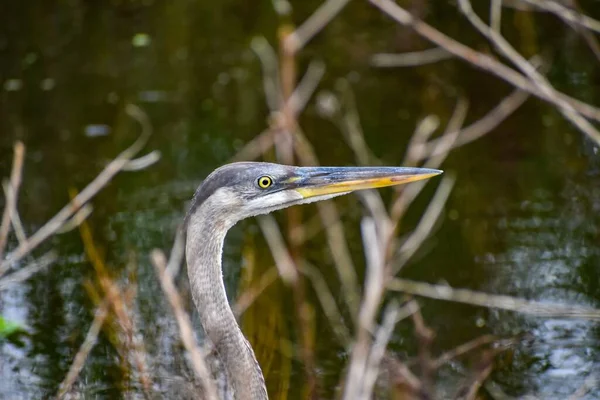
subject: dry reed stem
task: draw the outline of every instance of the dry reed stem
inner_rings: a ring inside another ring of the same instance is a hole
[[[216,388],[202,354],[197,344],[193,331],[191,322],[188,315],[185,311],[181,298],[174,284],[170,275],[166,271],[167,261],[163,252],[156,249],[151,252],[151,260],[155,268],[163,290],[170,304],[177,321],[182,341],[190,356],[192,367],[196,375],[204,390],[204,395],[207,400],[218,400],[217,392]]]
[[[24,161],[25,147],[22,142],[17,141],[14,146],[14,155],[12,167],[9,184],[10,189],[6,194],[6,201],[0,226],[0,261],[2,261],[11,225],[12,215],[17,212],[16,208],[18,193],[22,178],[22,173]],[[0,263],[0,277],[7,271]]]
[[[108,299],[106,299],[97,307],[93,321],[87,333],[84,341],[77,352],[66,376],[59,386],[59,389],[56,398],[61,399],[70,392],[73,386],[85,364],[87,357],[96,343],[98,336],[106,318],[108,315],[109,303]]]
[[[142,128],[142,133],[134,143],[128,148],[122,152],[103,169],[97,177],[91,182],[74,198],[53,217],[49,220],[23,244],[21,244],[14,250],[7,255],[5,260],[0,261],[0,276],[4,274],[12,265],[20,260],[47,239],[58,231],[80,208],[88,202],[103,188],[109,183],[116,174],[122,170],[135,155],[142,149],[151,133],[151,126],[145,113],[136,106],[129,104],[126,108],[127,113],[139,123]]]
[[[533,82],[525,76],[485,54],[476,51],[444,34],[433,27],[417,18],[391,0],[368,0],[375,6],[400,24],[409,26],[424,38],[441,47],[472,65],[489,72],[519,89],[526,91],[562,109],[566,108],[566,103],[579,113],[593,120],[600,121],[600,109],[594,106],[568,96],[558,91],[552,92],[542,90]]]
[[[504,295],[496,295],[465,289],[458,289],[443,285],[437,285],[396,278],[388,282],[387,286],[389,290],[398,291],[410,294],[434,299],[450,301],[489,308],[494,308],[522,313],[540,317],[555,318],[585,319],[588,320],[600,320],[600,310],[582,307],[551,303],[546,303],[531,301]]]

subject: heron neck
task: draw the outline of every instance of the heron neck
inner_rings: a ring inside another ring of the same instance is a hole
[[[187,234],[186,255],[193,300],[197,308],[204,330],[217,349],[221,360],[225,365],[231,385],[235,392],[235,400],[258,399],[267,399],[266,388],[262,372],[250,345],[242,333],[228,302],[223,281],[222,264],[222,255],[223,243],[227,232],[231,226],[225,218],[220,218],[218,214],[210,214],[201,207],[189,218]]]

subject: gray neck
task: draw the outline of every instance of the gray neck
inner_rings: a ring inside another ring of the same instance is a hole
[[[233,224],[222,214],[207,211],[210,207],[205,204],[196,210],[189,218],[187,231],[186,256],[193,299],[199,313],[204,330],[215,346],[223,363],[226,367],[236,400],[267,400],[266,388],[262,372],[251,347],[239,328],[226,296],[221,265],[223,243],[227,232]]]

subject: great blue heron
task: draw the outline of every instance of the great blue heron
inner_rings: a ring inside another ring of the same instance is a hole
[[[440,170],[417,168],[391,167],[299,167],[257,162],[243,162],[225,165],[217,169],[208,176],[197,190],[186,218],[187,229],[186,258],[193,299],[199,313],[202,325],[207,335],[214,344],[221,360],[225,366],[236,400],[249,399],[255,400],[268,399],[263,375],[249,342],[244,337],[228,303],[223,280],[221,263],[223,244],[227,231],[238,221],[253,216],[267,213],[294,205],[324,200],[356,190],[397,185],[428,178],[440,174]]]

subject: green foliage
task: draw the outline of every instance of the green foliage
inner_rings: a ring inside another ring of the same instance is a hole
[[[0,340],[8,337],[19,332],[25,332],[24,327],[17,323],[6,319],[0,314]]]

